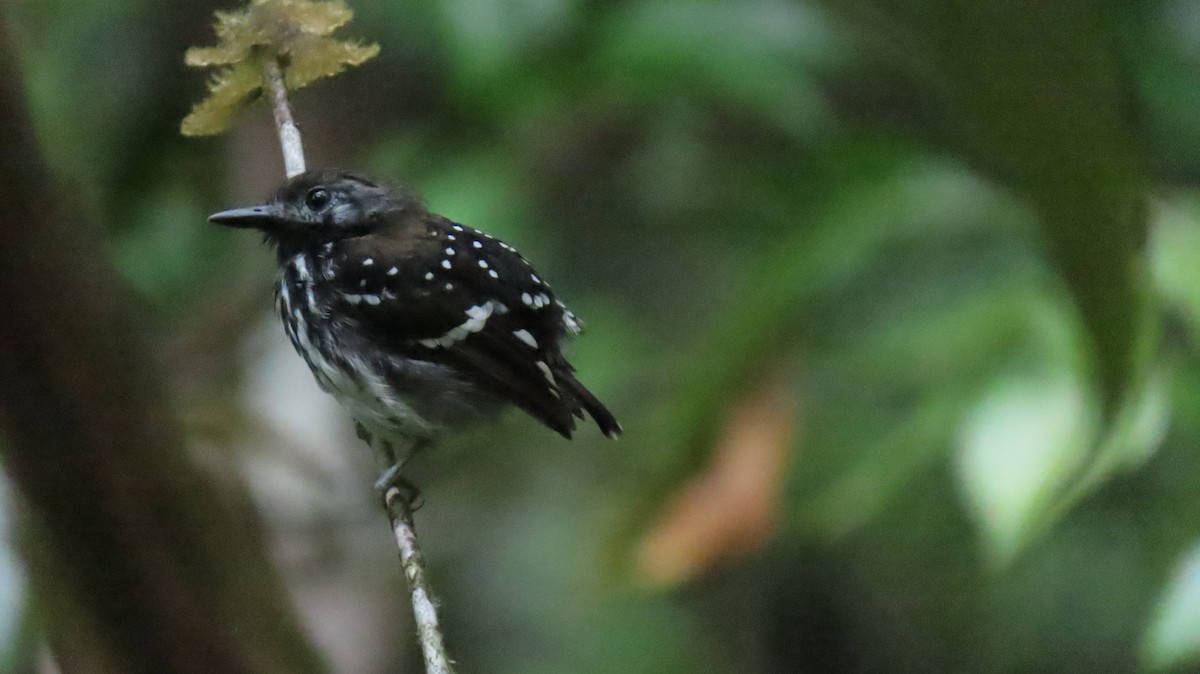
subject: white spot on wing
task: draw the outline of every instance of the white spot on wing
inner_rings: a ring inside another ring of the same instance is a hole
[[[563,315],[562,321],[567,330],[573,334],[579,334],[583,328],[579,323],[576,316],[571,311],[566,311]]]
[[[521,294],[521,299],[524,304],[528,306],[532,306],[533,300],[531,295],[527,292]]]
[[[536,361],[536,365],[553,389],[558,387],[554,376],[550,369],[545,362],[538,360],[540,361]]]
[[[477,331],[482,328],[483,322],[493,312],[494,304],[491,300],[481,305],[476,305],[467,309],[465,313],[469,316],[471,321],[478,321],[479,328],[470,331]]]
[[[483,246],[481,241],[477,240],[476,239],[473,243],[473,247],[477,249],[481,249]]]
[[[425,280],[432,280],[434,276],[433,272],[429,271],[431,272],[427,272],[424,276]]]
[[[513,331],[513,335],[532,348],[537,349],[538,347],[538,343],[531,333],[524,329]]]
[[[445,254],[448,256],[452,257],[456,254],[455,249],[451,247],[447,247],[445,250]]]
[[[496,308],[496,304],[492,301],[488,301],[482,304],[472,306],[466,310],[467,320],[456,326],[440,337],[432,339],[422,339],[419,343],[429,348],[447,347],[465,338],[471,334],[479,332],[484,329],[487,320]]]
[[[374,259],[372,258],[365,258],[362,263],[363,266],[370,266],[374,264]]]
[[[452,265],[450,261],[451,260],[445,259],[441,262],[441,266],[445,269],[449,270],[452,266]]]
[[[478,260],[478,266],[486,270],[489,266],[487,261],[482,259]]]
[[[398,267],[393,266],[388,270],[387,275],[390,276],[395,276],[398,272]]]
[[[489,276],[490,276],[495,279],[499,279],[499,275],[496,270],[489,270]]]

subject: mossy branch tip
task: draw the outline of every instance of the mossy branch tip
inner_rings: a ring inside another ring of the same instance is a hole
[[[218,134],[228,129],[240,111],[259,97],[268,84],[264,82],[264,66],[267,59],[275,60],[282,68],[287,89],[300,89],[318,79],[335,75],[350,67],[359,65],[379,54],[379,45],[334,39],[331,34],[352,19],[353,11],[341,0],[322,1],[304,0],[252,0],[248,6],[238,10],[216,12],[215,31],[219,41],[215,46],[190,48],[184,57],[188,66],[220,68],[208,82],[209,95],[197,104],[181,124],[181,133],[191,136]]]

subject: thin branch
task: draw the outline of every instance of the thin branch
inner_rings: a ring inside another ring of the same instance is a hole
[[[277,58],[272,56],[264,59],[263,74],[270,95],[273,114],[283,157],[286,175],[289,179],[305,172],[305,159],[299,130],[293,118],[287,95],[284,77],[281,71]]]
[[[423,557],[417,544],[409,502],[395,486],[385,493],[385,504],[399,551],[405,577],[409,586],[418,638],[422,649],[427,674],[454,674],[445,650],[437,613],[426,577]],[[305,171],[305,162],[299,129],[293,120],[286,90],[284,77],[276,58],[267,58],[264,63],[264,76],[271,94],[272,109],[284,159],[285,170],[289,179]]]
[[[409,501],[394,485],[385,493],[385,502],[399,551],[405,578],[408,584],[412,600],[415,623],[425,662],[427,674],[454,674],[445,650],[436,608],[431,595],[425,571],[424,559],[417,544]]]

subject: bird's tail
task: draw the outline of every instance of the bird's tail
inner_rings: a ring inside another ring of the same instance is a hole
[[[593,419],[603,434],[607,437],[614,438],[622,432],[622,427],[610,411],[581,383],[569,372],[559,372],[557,376],[560,388],[576,399],[582,409],[586,411]],[[582,417],[582,413],[577,410],[576,415]]]

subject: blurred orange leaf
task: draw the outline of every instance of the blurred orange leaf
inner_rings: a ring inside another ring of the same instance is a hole
[[[796,410],[793,389],[776,378],[755,385],[730,406],[727,422],[719,436],[708,469],[683,486],[671,499],[658,523],[642,540],[637,550],[636,569],[642,579],[654,585],[671,585],[687,581],[721,564],[743,558],[761,548],[773,533],[778,520],[782,482],[793,444]]]

